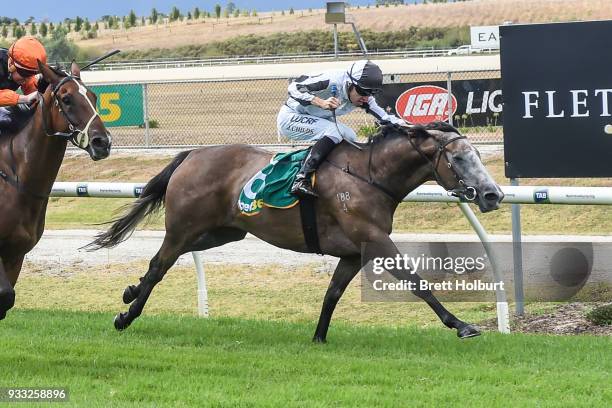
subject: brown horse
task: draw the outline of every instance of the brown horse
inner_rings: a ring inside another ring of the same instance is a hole
[[[348,284],[361,268],[361,243],[376,243],[377,252],[367,257],[395,257],[397,250],[390,239],[393,216],[399,203],[408,193],[427,180],[435,180],[450,192],[466,199],[476,201],[483,213],[497,208],[503,195],[482,164],[477,151],[455,128],[444,123],[435,123],[426,127],[416,126],[410,129],[383,126],[380,133],[359,150],[346,143],[339,144],[317,172],[316,186],[319,196],[316,202],[318,230],[322,252],[340,258],[325,297],[314,340],[324,342],[333,311]],[[118,330],[126,329],[140,314],[152,290],[181,254],[191,251],[200,251],[243,239],[248,232],[276,246],[300,252],[309,252],[302,230],[298,206],[284,210],[264,208],[258,216],[250,217],[241,215],[237,202],[242,188],[252,176],[270,162],[271,152],[243,145],[229,145],[203,148],[179,154],[162,172],[150,180],[128,214],[116,220],[107,232],[100,234],[90,246],[94,248],[113,247],[127,238],[138,222],[164,204],[166,209],[166,234],[161,248],[151,261],[148,270],[138,285],[126,287],[123,297],[124,302],[131,305],[128,312],[118,314],[114,321]],[[427,302],[447,327],[456,329],[459,337],[470,337],[480,334],[475,327],[458,319],[443,307],[430,291],[421,290],[414,293]],[[405,272],[392,270],[393,275],[406,279]],[[407,279],[421,279],[416,275],[409,275]]]
[[[111,141],[110,136],[95,109],[96,96],[84,86],[80,79],[80,69],[76,64],[72,64],[70,73],[59,71],[39,62],[39,67],[44,79],[49,85],[37,103],[25,114],[16,109],[14,113],[19,116],[20,129],[1,129],[0,142],[0,320],[6,316],[6,312],[13,307],[15,299],[14,287],[17,281],[25,255],[37,244],[44,230],[45,215],[50,191],[58,173],[69,140],[79,147],[87,151],[93,160],[105,159],[110,153]]]

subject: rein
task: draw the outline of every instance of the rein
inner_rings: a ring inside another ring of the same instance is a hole
[[[358,174],[351,171],[348,161],[345,167],[336,164],[326,159],[325,161],[334,167],[339,169],[345,173],[375,187],[384,193],[395,202],[398,203],[402,201],[404,197],[397,197],[395,193],[379,183],[374,180],[371,174],[371,170],[372,156],[374,144],[371,138],[369,142],[370,147],[368,163],[368,179]]]
[[[464,181],[452,167],[451,161],[447,157],[448,167],[452,172],[461,187],[453,189],[446,188],[437,170],[441,156],[447,152],[446,147],[450,144],[458,140],[467,138],[466,136],[460,135],[450,139],[441,144],[436,140],[438,148],[433,162],[414,141],[411,135],[402,129],[397,129],[407,135],[410,143],[417,152],[431,165],[436,182],[445,189],[451,195],[471,201],[476,198],[476,190],[472,187],[465,187]],[[348,163],[343,167],[328,160],[325,161],[332,166],[355,178],[375,187],[381,191],[397,203],[403,201],[404,197],[399,197],[392,191],[383,185],[377,182],[373,179],[371,171],[372,167],[372,157],[375,143],[371,136],[367,144],[370,146],[368,162],[368,178],[352,172]]]

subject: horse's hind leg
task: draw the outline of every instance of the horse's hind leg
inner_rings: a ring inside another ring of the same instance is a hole
[[[203,234],[185,248],[183,253],[197,251],[202,251],[223,245],[227,243],[242,240],[246,236],[246,232],[237,228],[225,227],[220,227]],[[141,290],[143,277],[138,285],[130,285],[124,290],[123,297],[123,301],[125,304],[129,304],[137,298]]]
[[[191,245],[187,250],[188,252],[201,251],[220,246],[232,242],[239,241],[245,238],[246,234],[246,231],[230,227],[220,227],[203,234],[195,241]]]
[[[162,280],[166,272],[176,261],[183,251],[184,243],[183,238],[167,233],[160,249],[155,256],[151,259],[148,270],[139,285],[138,294],[126,313],[119,313],[115,318],[114,325],[117,330],[122,330],[128,327],[141,313],[153,289],[158,282]]]
[[[361,257],[358,255],[353,257],[341,258],[338,263],[329,285],[328,289],[325,295],[319,320],[313,339],[314,342],[325,342],[327,333],[333,312],[339,300],[350,282],[361,268]]]

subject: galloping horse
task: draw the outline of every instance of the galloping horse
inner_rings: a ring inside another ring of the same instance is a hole
[[[57,70],[39,62],[40,72],[49,85],[35,106],[26,114],[14,112],[21,116],[21,129],[2,129],[0,137],[0,320],[6,316],[6,312],[13,307],[15,299],[14,287],[17,281],[25,255],[37,244],[44,230],[45,215],[50,191],[58,173],[69,140],[79,147],[87,151],[93,160],[104,159],[110,154],[111,138],[95,108],[96,96],[84,86],[80,79],[80,70],[76,63],[72,64],[70,73]]]
[[[319,197],[316,202],[317,220],[321,252],[340,258],[324,299],[320,317],[313,341],[325,342],[333,310],[348,284],[361,268],[361,243],[375,243],[378,252],[370,255],[378,257],[395,257],[398,252],[390,238],[394,213],[402,198],[425,181],[435,180],[451,193],[476,202],[483,213],[497,208],[504,195],[485,169],[475,148],[452,126],[439,122],[425,126],[416,126],[409,129],[386,126],[367,144],[363,144],[359,150],[344,142],[337,146],[317,172],[316,187]],[[252,176],[270,162],[271,152],[243,145],[228,145],[202,148],[181,153],[159,174],[150,180],[127,214],[114,222],[107,232],[102,233],[90,244],[91,248],[113,247],[127,238],[138,222],[164,204],[166,209],[166,233],[161,248],[152,259],[148,270],[138,285],[127,286],[123,295],[124,302],[131,305],[128,312],[117,314],[113,325],[119,330],[127,328],[141,313],[152,290],[181,254],[192,251],[200,251],[243,239],[248,232],[278,247],[300,252],[309,252],[302,230],[298,206],[284,210],[265,208],[255,217],[242,216],[237,203],[242,188]],[[419,290],[414,293],[427,302],[447,327],[457,329],[457,336],[464,338],[480,334],[477,328],[460,320],[444,308],[429,290]],[[392,275],[405,279],[405,271],[391,270]],[[408,279],[421,278],[409,274]]]

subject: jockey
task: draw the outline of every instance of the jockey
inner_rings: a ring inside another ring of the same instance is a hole
[[[299,76],[288,87],[289,98],[281,108],[277,118],[278,133],[293,140],[308,141],[315,141],[296,178],[291,190],[292,194],[318,196],[313,191],[309,176],[315,171],[333,148],[345,138],[354,142],[358,136],[351,128],[341,123],[335,123],[334,114],[340,116],[350,112],[356,107],[361,107],[380,121],[385,121],[405,126],[410,124],[396,116],[387,114],[376,102],[374,95],[382,91],[383,77],[380,67],[368,60],[353,62],[346,70],[331,70],[316,74]]]
[[[8,50],[4,48],[0,48],[0,126],[5,127],[8,123],[12,122],[11,111],[5,107],[14,106],[21,104],[30,104],[37,99],[38,73],[39,70],[37,60],[46,63],[47,59],[45,48],[36,38],[29,36],[25,36],[14,42]],[[14,91],[21,88],[23,95],[20,95]]]

